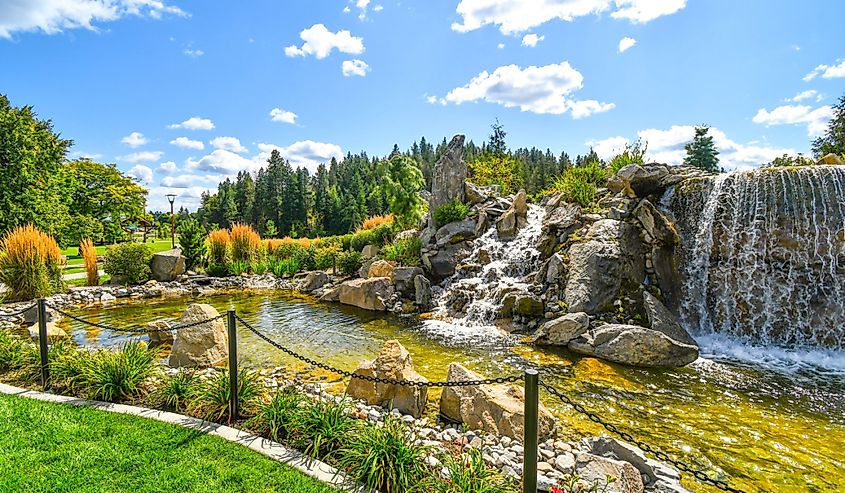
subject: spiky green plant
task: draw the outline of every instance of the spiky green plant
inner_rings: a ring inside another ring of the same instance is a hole
[[[155,390],[151,396],[151,402],[154,407],[162,407],[179,411],[184,410],[191,397],[196,390],[198,383],[198,379],[192,370],[180,370],[179,372],[166,378],[163,384]]]
[[[222,422],[233,422],[229,407],[230,401],[230,380],[228,371],[224,371],[210,378],[202,380],[196,387],[196,391],[192,394],[188,408],[189,412],[200,416],[209,421]],[[242,368],[238,373],[238,399],[241,416],[251,416],[257,407],[263,391],[258,373]]]
[[[247,427],[262,435],[267,437],[277,442],[291,437],[296,430],[297,423],[307,401],[306,396],[294,387],[290,386],[278,391],[268,403],[262,405],[255,417],[247,422]]]
[[[347,444],[350,439],[358,430],[359,422],[348,415],[349,400],[344,399],[339,401],[329,400],[319,400],[308,403],[294,425],[297,430],[293,439],[294,446],[313,458],[324,459],[332,456]]]
[[[424,491],[436,493],[517,493],[518,487],[494,469],[490,468],[485,464],[481,451],[474,448],[467,448],[463,454],[445,454],[440,456],[440,460],[447,473],[446,478],[430,477]]]
[[[141,396],[143,392],[142,382],[152,374],[156,357],[154,352],[150,351],[140,342],[134,341],[122,345],[119,350],[114,351],[103,349],[88,354],[85,358],[81,358],[81,364],[78,375],[72,382],[85,392],[88,398],[113,402],[135,398]]]

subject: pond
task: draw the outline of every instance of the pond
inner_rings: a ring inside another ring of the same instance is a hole
[[[91,320],[118,326],[138,325],[159,318],[176,319],[190,302],[205,302],[222,311],[234,307],[240,316],[292,350],[344,370],[353,370],[361,360],[374,358],[386,340],[397,339],[411,352],[416,370],[430,380],[445,380],[449,362],[459,362],[489,377],[510,375],[536,365],[554,372],[546,381],[618,427],[673,456],[717,474],[724,473],[732,485],[748,491],[840,491],[845,481],[845,360],[841,354],[802,355],[746,346],[728,339],[701,340],[703,357],[688,367],[677,369],[646,369],[621,366],[571,354],[565,350],[546,350],[523,345],[492,330],[472,329],[364,311],[342,305],[321,303],[309,297],[288,293],[235,293],[203,297],[137,301],[79,309],[75,313]],[[240,357],[245,364],[256,367],[282,366],[303,371],[303,366],[242,328],[238,332]],[[575,438],[583,434],[600,434],[604,430],[545,393],[540,398],[564,423],[563,435]],[[64,322],[78,343],[90,346],[113,346],[128,338],[124,335]],[[684,484],[694,491],[712,491],[688,479]],[[805,363],[813,357],[819,359],[816,364]]]

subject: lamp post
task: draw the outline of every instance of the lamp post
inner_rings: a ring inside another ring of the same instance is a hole
[[[174,203],[176,196],[175,194],[167,194],[166,196],[170,204],[171,208],[171,244],[172,242],[171,248],[174,249],[175,247],[175,222],[174,207]]]

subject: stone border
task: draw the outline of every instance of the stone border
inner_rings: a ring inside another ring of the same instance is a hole
[[[295,469],[304,474],[345,492],[358,493],[376,493],[372,490],[352,480],[342,472],[323,462],[310,458],[299,452],[272,441],[235,428],[179,414],[127,405],[88,400],[73,397],[28,390],[0,383],[0,393],[48,402],[91,408],[114,413],[131,415],[154,420],[198,431],[208,435],[215,436],[250,449],[275,461]]]

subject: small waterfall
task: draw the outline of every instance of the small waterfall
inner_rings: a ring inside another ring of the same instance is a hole
[[[512,290],[525,290],[532,284],[530,279],[523,278],[537,269],[541,255],[535,246],[540,236],[545,209],[539,206],[528,204],[527,223],[519,230],[514,238],[509,240],[500,240],[495,225],[491,225],[485,233],[473,242],[471,254],[461,263],[471,268],[459,269],[454,276],[444,282],[442,292],[436,297],[437,311],[441,316],[446,316],[451,312],[459,312],[459,315],[451,320],[452,325],[471,327],[492,326],[501,307],[503,295]]]
[[[698,198],[681,197],[690,191],[675,190],[666,202],[679,221],[685,247],[682,271],[685,278],[681,315],[693,333],[700,335],[718,333],[785,347],[845,349],[845,176],[845,166],[816,166],[801,168],[771,168],[720,175],[701,185]]]

